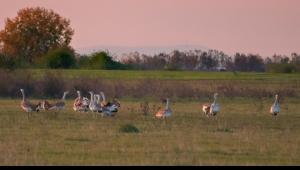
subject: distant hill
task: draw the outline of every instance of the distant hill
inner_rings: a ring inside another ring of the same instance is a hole
[[[136,47],[122,46],[101,46],[93,47],[77,48],[75,49],[77,53],[82,54],[89,54],[97,51],[104,50],[104,51],[107,50],[114,56],[120,56],[123,54],[129,53],[132,52],[138,52],[142,54],[152,55],[162,53],[162,52],[167,53],[171,52],[174,50],[178,50],[183,51],[199,49],[202,50],[208,50],[208,48],[202,46],[190,45],[178,45],[174,46],[140,46]]]

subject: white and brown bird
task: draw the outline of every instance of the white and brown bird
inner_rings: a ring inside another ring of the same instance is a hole
[[[270,109],[270,112],[273,116],[277,116],[278,115],[280,111],[280,107],[279,103],[278,94],[275,95],[275,100],[273,104]]]
[[[169,98],[168,98],[165,100],[166,104],[165,108],[160,109],[160,110],[155,113],[155,117],[159,119],[164,119],[171,116],[172,115],[172,111],[169,105]]]
[[[118,110],[121,106],[120,102],[115,98],[114,98],[112,102],[107,102],[106,100],[106,96],[105,98],[104,92],[101,91],[100,94],[102,98],[102,101],[100,103],[103,115],[110,116],[115,116],[118,111]]]
[[[99,96],[96,94],[95,96],[94,92],[91,91],[89,92],[91,96],[90,100],[89,109],[93,112],[100,112],[102,110],[99,101],[100,103],[100,96]]]
[[[82,97],[80,91],[77,91],[78,96],[74,101],[73,106],[73,110],[76,111],[83,112],[87,112],[89,109],[89,102],[88,98],[84,97]]]
[[[51,110],[58,111],[64,109],[65,105],[65,100],[66,96],[69,92],[67,91],[63,93],[63,95],[62,99],[53,104],[52,104],[46,100],[45,99],[42,103],[42,108],[45,110]]]
[[[39,112],[41,105],[40,101],[38,104],[33,104],[29,101],[26,99],[24,89],[20,89],[20,90],[22,94],[22,98],[21,105],[20,105],[23,110],[29,114],[27,115],[29,119],[29,116],[30,112],[37,111],[35,112]]]
[[[202,109],[203,113],[208,117],[212,116],[216,116],[216,115],[220,110],[220,105],[216,102],[218,94],[219,93],[215,93],[214,95],[214,99],[213,103],[209,104],[203,104]]]

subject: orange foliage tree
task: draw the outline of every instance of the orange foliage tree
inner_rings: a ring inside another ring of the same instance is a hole
[[[67,46],[70,44],[74,31],[70,26],[70,20],[64,18],[59,15],[52,10],[50,10],[40,7],[33,8],[26,8],[19,10],[16,17],[12,19],[7,18],[5,24],[5,29],[0,31],[0,48],[1,52],[10,57],[14,57],[16,59],[21,59],[29,63],[33,63],[36,59],[41,57],[47,53],[48,51],[53,49]]]

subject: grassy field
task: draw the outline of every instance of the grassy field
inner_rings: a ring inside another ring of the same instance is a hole
[[[68,78],[81,77],[97,78],[112,79],[126,79],[130,80],[149,79],[172,80],[274,80],[278,80],[282,81],[287,80],[300,80],[300,74],[298,73],[291,74],[275,73],[258,73],[252,72],[254,73],[236,72],[209,72],[187,71],[141,71],[119,70],[59,70],[54,70],[32,69],[26,70],[16,70],[17,73],[22,73],[27,72],[37,78],[42,77],[46,73],[53,73],[61,75]]]
[[[300,165],[300,87],[300,74],[243,73],[223,72],[189,72],[167,71],[133,71],[71,70],[34,70],[18,70],[8,73],[0,72],[1,79],[6,81],[0,82],[0,96],[5,97],[0,100],[0,165]],[[76,95],[76,89],[81,89],[83,96],[90,90],[98,91],[102,90],[110,97],[117,96],[121,102],[121,108],[116,118],[103,118],[92,113],[77,113],[72,110],[72,100]],[[44,98],[48,95],[54,93],[58,96],[57,90],[65,89],[70,91],[68,98],[66,109],[55,117],[53,112],[45,112],[33,113],[29,120],[20,107],[21,94],[19,88],[25,88],[29,97]],[[152,115],[145,116],[140,106],[142,102],[149,100],[151,113],[155,112],[162,104],[158,102],[167,96],[171,98],[173,115],[168,121],[155,120]],[[217,91],[220,95],[221,112],[214,118],[208,119],[201,112],[201,104],[211,101],[211,95]],[[281,113],[277,118],[270,117],[269,110],[275,93],[280,93]],[[140,133],[126,133],[119,129],[127,124],[135,126]],[[56,76],[48,76],[49,72]]]
[[[221,111],[214,119],[207,119],[201,112],[201,103],[207,101],[195,101],[191,102],[177,101],[172,101],[173,116],[166,121],[155,120],[152,115],[144,116],[140,108],[140,102],[127,100],[121,102],[121,109],[116,118],[106,118],[96,117],[91,113],[77,113],[72,110],[72,101],[68,100],[66,109],[56,117],[50,112],[44,112],[34,113],[28,121],[26,115],[19,106],[20,100],[0,100],[0,165],[300,165],[300,103],[298,98],[286,98],[282,106],[282,111],[276,119],[270,116],[268,111],[273,99],[266,99],[260,100],[248,98],[232,99],[220,98]],[[131,124],[139,129],[139,133],[127,133],[120,131],[120,127],[126,124]],[[150,109],[152,113],[156,110],[160,103],[151,100]]]

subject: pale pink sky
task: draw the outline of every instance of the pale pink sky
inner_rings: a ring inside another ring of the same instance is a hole
[[[71,20],[71,26],[76,30],[71,45],[75,48],[104,45],[117,46],[166,46],[182,44],[198,45],[220,50],[230,54],[237,52],[252,53],[258,53],[264,56],[276,53],[289,55],[292,51],[300,53],[300,0],[0,0],[0,29],[4,29],[4,20],[8,17],[15,17],[18,10],[25,7],[40,6],[51,9],[63,16]]]

